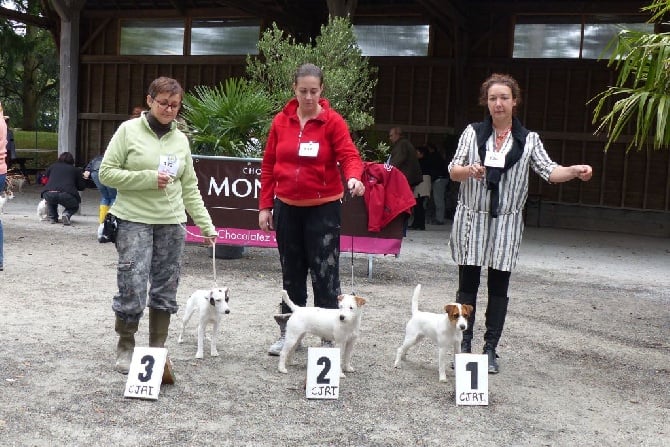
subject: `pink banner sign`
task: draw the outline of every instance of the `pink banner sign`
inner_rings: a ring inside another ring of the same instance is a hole
[[[201,194],[218,233],[217,244],[263,247],[276,247],[275,232],[263,232],[258,227],[258,196],[260,189],[260,159],[205,156],[194,155],[194,165]],[[399,216],[379,232],[368,232],[367,227],[367,211],[363,197],[345,197],[342,207],[342,224],[340,241],[341,251],[346,252],[373,254],[399,254],[401,247],[404,216]],[[186,241],[191,242],[202,242],[199,228],[189,219],[187,226],[188,231]]]

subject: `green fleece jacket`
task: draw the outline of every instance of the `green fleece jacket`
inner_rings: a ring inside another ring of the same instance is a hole
[[[199,191],[188,140],[186,136],[177,128],[176,122],[172,123],[171,130],[160,139],[151,129],[145,115],[122,123],[113,136],[105,152],[99,171],[99,179],[105,185],[117,189],[117,197],[109,212],[121,219],[146,224],[169,224],[186,223],[186,211],[205,236],[215,236],[216,231]],[[169,170],[175,179],[163,190],[158,188],[159,164],[163,170]]]

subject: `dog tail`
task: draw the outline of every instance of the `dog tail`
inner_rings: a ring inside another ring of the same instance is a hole
[[[419,297],[421,289],[421,284],[417,284],[417,285],[414,290],[412,297],[412,315],[413,315],[418,312],[418,305]]]
[[[297,306],[293,303],[289,297],[288,292],[287,294],[286,290],[282,290],[282,299],[287,305],[291,310],[293,312],[299,306]]]

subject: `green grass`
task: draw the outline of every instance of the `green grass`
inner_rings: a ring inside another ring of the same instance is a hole
[[[31,131],[15,130],[14,135],[15,144],[17,149],[50,149],[58,151],[58,134],[54,132]]]
[[[34,159],[26,163],[26,168],[45,168],[56,161],[58,157],[58,134],[54,132],[28,131],[14,130],[14,139],[18,157],[25,157]],[[34,150],[39,148],[39,152]]]

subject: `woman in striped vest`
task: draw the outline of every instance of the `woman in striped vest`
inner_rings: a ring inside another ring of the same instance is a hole
[[[488,107],[489,115],[484,121],[468,125],[462,134],[455,154],[449,166],[450,179],[461,183],[450,239],[452,257],[459,267],[459,285],[457,301],[475,307],[482,265],[488,268],[488,299],[485,317],[484,353],[488,356],[489,373],[499,373],[496,350],[503,328],[507,311],[509,278],[516,264],[524,227],[523,212],[528,193],[529,166],[544,180],[553,183],[565,182],[577,178],[586,182],[592,177],[592,168],[588,165],[561,166],[549,158],[537,133],[525,129],[514,113],[521,102],[521,92],[516,80],[507,74],[493,74],[482,83],[480,90],[479,104]],[[462,352],[470,352],[475,316],[473,311],[462,340]]]

